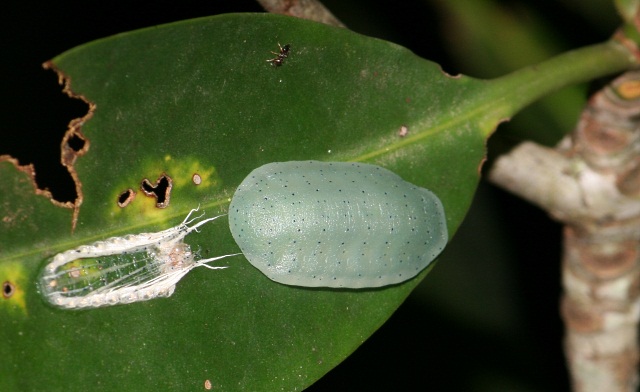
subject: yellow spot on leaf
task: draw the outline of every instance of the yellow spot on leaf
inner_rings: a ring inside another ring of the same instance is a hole
[[[207,194],[221,187],[222,182],[216,171],[215,167],[202,164],[198,159],[188,156],[177,157],[168,154],[149,161],[141,165],[125,178],[114,184],[111,190],[113,202],[111,204],[110,215],[114,217],[119,216],[128,216],[137,221],[143,216],[145,220],[157,220],[166,215],[161,208],[157,208],[153,197],[145,197],[140,191],[141,181],[146,178],[153,182],[164,173],[171,178],[172,183],[170,207],[173,202],[185,203],[191,206],[196,206],[203,201],[202,194]],[[141,193],[124,208],[118,206],[118,200],[124,190],[130,189]],[[197,186],[194,180],[194,174],[198,180]],[[174,198],[177,193],[178,197]]]
[[[0,311],[8,312],[12,313],[20,310],[25,315],[27,314],[25,292],[27,285],[26,273],[22,264],[15,262],[9,262],[0,265],[0,282],[2,290],[2,296],[0,296]],[[28,287],[36,287],[31,285]]]
[[[221,183],[220,179],[217,174],[214,167],[209,167],[201,165],[200,162],[194,159],[188,159],[179,163],[177,162],[173,165],[174,175],[174,186],[181,188],[186,186],[199,191],[202,189],[213,187],[218,187]],[[193,180],[194,174],[198,175],[200,179],[200,182],[196,188]]]

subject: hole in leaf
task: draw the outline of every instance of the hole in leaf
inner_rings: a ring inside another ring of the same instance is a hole
[[[132,202],[136,195],[136,193],[133,189],[129,188],[123,192],[118,196],[118,200],[117,203],[119,207],[123,208],[125,207]]]
[[[10,282],[9,281],[5,281],[2,285],[2,294],[5,299],[8,299],[12,297],[15,292],[15,286]]]
[[[81,151],[84,148],[85,144],[85,138],[80,135],[74,133],[74,134],[70,136],[67,140],[67,146],[74,151],[77,152]]]
[[[89,112],[89,105],[80,98],[70,97],[68,93],[61,93],[57,74],[50,72],[37,72],[29,72],[30,83],[36,86],[46,86],[35,90],[27,89],[30,94],[14,95],[3,103],[4,123],[11,132],[7,134],[0,146],[0,155],[7,154],[16,158],[21,165],[33,164],[35,168],[35,179],[38,189],[43,190],[48,189],[51,193],[54,200],[61,203],[74,202],[78,197],[75,184],[69,168],[61,165],[61,155],[60,142],[75,119],[86,117]],[[25,107],[30,109],[28,115]]]
[[[165,208],[169,205],[170,199],[170,194],[172,187],[172,179],[164,172],[156,181],[154,186],[149,180],[145,178],[142,182],[141,189],[145,195],[155,197],[156,199],[156,207],[161,208]]]

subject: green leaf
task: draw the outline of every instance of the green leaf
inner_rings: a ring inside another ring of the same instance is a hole
[[[171,298],[82,311],[56,310],[43,301],[36,287],[37,275],[53,254],[113,236],[159,231],[176,225],[195,207],[211,216],[225,212],[236,187],[251,170],[268,162],[293,160],[364,161],[384,166],[411,182],[433,191],[444,203],[450,235],[456,231],[471,202],[484,156],[484,143],[496,125],[545,92],[577,78],[556,64],[542,70],[562,69],[563,82],[548,76],[539,82],[531,69],[493,82],[447,76],[435,65],[396,45],[316,23],[272,15],[244,14],[199,19],[145,29],[93,42],[71,50],[54,59],[51,63],[70,80],[70,90],[96,105],[91,117],[81,123],[87,151],[75,161],[74,168],[82,188],[77,225],[72,233],[72,214],[33,194],[29,178],[6,162],[0,162],[2,219],[0,223],[0,281],[11,284],[1,305],[0,356],[6,361],[0,372],[0,390],[115,390],[191,390],[202,388],[207,379],[215,390],[295,390],[311,384],[349,355],[391,315],[429,270],[405,284],[374,290],[331,290],[285,286],[270,281],[240,255],[217,263],[231,267],[222,271],[197,268],[181,280]],[[225,218],[220,218],[185,239],[204,258],[238,252]],[[156,208],[156,200],[139,190],[144,178],[152,184],[164,174],[173,180],[168,208]],[[280,67],[269,64],[279,44],[291,44],[291,52]],[[125,207],[117,206],[118,196],[128,189],[136,190],[137,196]],[[629,64],[614,55],[619,69]],[[604,70],[593,67],[582,78]],[[194,173],[202,177],[199,186],[193,182]],[[398,134],[403,125],[409,130],[405,137]]]

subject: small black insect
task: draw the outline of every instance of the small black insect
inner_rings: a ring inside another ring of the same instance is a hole
[[[284,59],[288,57],[290,49],[290,44],[285,44],[287,45],[281,46],[278,42],[279,52],[280,53],[272,52],[274,51],[270,52],[277,56],[273,59],[265,60],[270,63],[274,66],[278,67],[282,65],[284,61]]]

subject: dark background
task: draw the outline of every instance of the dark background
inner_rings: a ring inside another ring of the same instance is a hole
[[[561,228],[538,209],[483,182],[469,215],[431,274],[386,324],[353,355],[312,387],[312,391],[358,390],[503,391],[564,391],[569,389],[562,351],[562,325],[558,315]],[[17,157],[21,164],[35,163],[38,185],[51,191],[60,202],[75,198],[71,178],[60,164],[60,143],[69,120],[86,113],[86,105],[62,95],[54,72],[42,70],[43,62],[72,47],[103,37],[144,27],[186,19],[229,12],[261,12],[260,5],[250,0],[184,1],[176,2],[161,0],[86,2],[64,1],[58,2],[13,2],[3,5],[0,14],[3,50],[0,137],[0,153]],[[475,77],[493,77],[474,67],[476,61],[452,54],[452,45],[456,45],[455,25],[436,0],[383,2],[335,0],[324,2],[346,24],[356,32],[389,40],[407,47],[423,57],[439,63],[449,73],[462,72]],[[618,23],[612,7],[607,1],[582,2],[575,0],[514,0],[496,2],[517,24],[536,19],[550,33],[555,45],[565,50],[606,40]],[[512,124],[500,128],[489,146],[489,152],[500,151],[516,142],[523,129],[535,132],[546,125],[519,122],[517,117]],[[554,141],[553,136],[540,139]]]

